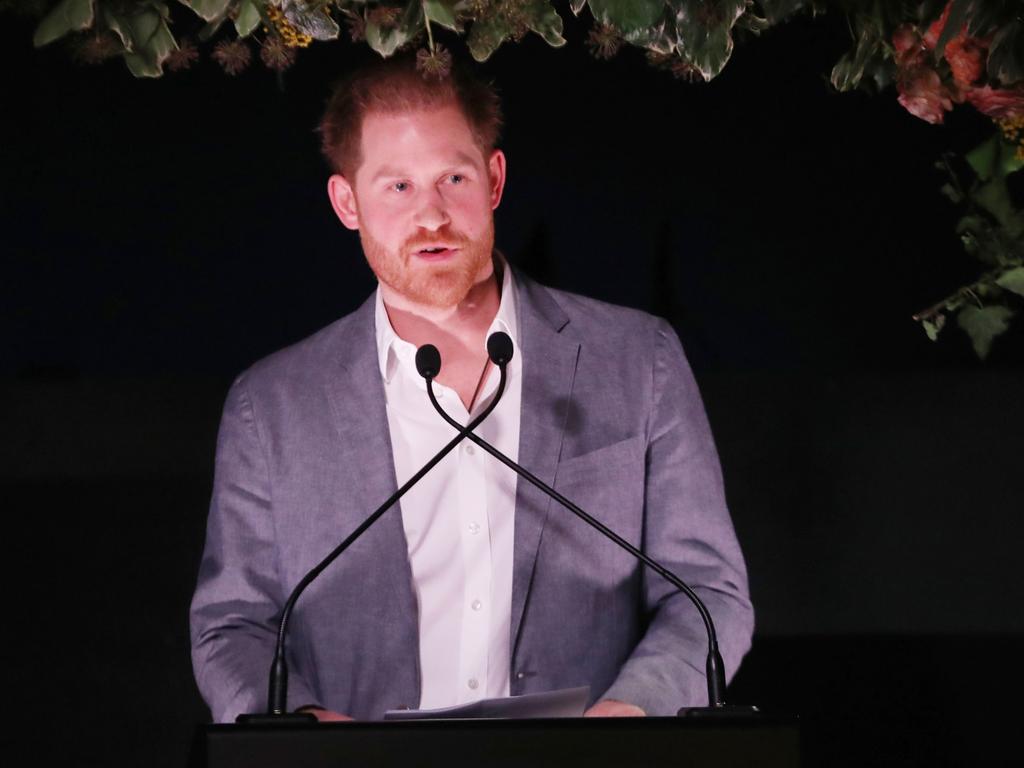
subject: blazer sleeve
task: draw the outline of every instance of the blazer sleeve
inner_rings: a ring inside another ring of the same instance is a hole
[[[713,618],[727,675],[731,679],[750,646],[753,629],[753,609],[749,598],[746,569],[726,504],[719,462],[699,391],[675,332],[665,321],[657,322],[646,462],[643,550],[678,576],[702,598]],[[707,706],[706,674],[707,636],[701,617],[686,595],[644,566],[641,589],[648,620],[646,632],[602,697],[636,704],[652,715],[673,715],[680,706]]]
[[[206,540],[190,612],[192,660],[198,686],[216,722],[231,722],[240,713],[266,711],[269,672],[273,655],[278,618],[285,599],[278,574],[272,492],[266,456],[262,447],[258,426],[243,374],[233,385],[227,397],[218,434],[213,491],[209,513]],[[317,704],[306,682],[298,674],[289,675],[289,708]]]

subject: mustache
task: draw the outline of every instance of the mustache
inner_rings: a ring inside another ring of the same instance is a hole
[[[469,237],[455,229],[447,226],[433,233],[419,233],[405,240],[402,245],[402,252],[418,251],[422,248],[443,244],[452,248],[460,248],[468,246],[471,242]]]

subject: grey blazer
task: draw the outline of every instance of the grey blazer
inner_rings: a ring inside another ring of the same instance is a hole
[[[198,685],[216,721],[231,721],[238,713],[264,710],[277,616],[289,592],[301,577],[397,488],[376,351],[373,297],[360,308],[314,335],[255,364],[235,381],[227,397],[220,429],[206,543],[191,609],[192,658]],[[750,644],[753,620],[743,559],[726,506],[719,464],[699,393],[675,333],[665,322],[644,313],[545,288],[516,272],[523,376],[519,458],[524,466],[673,571],[698,590],[713,615],[727,672],[734,673]],[[679,706],[706,704],[704,627],[688,599],[526,482],[519,482],[515,509],[510,678],[512,695],[590,684],[592,700],[610,698],[635,703],[651,714],[672,714]],[[417,609],[400,512],[397,507],[385,515],[308,589],[295,608],[288,641],[290,668],[289,708],[313,703],[363,719],[379,718],[389,708],[418,706],[420,686]]]

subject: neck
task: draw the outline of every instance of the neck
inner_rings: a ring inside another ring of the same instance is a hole
[[[380,285],[386,310],[393,329],[398,336],[418,347],[426,343],[434,344],[444,356],[446,346],[451,347],[454,342],[472,342],[483,337],[497,313],[500,302],[500,275],[496,269],[490,269],[478,279],[461,302],[456,306],[444,308],[427,306],[413,303],[396,294],[383,284]]]
[[[430,343],[437,347],[442,357],[442,369],[436,380],[441,384],[454,388],[468,410],[472,408],[479,387],[489,369],[489,363],[485,347],[485,336],[497,313],[500,303],[500,278],[493,268],[483,279],[477,281],[463,300],[456,307],[445,309],[429,308],[411,305],[407,302],[389,301],[389,292],[382,283],[382,293],[386,310],[393,329],[399,337],[417,347]]]
[[[417,347],[430,343],[437,347],[442,356],[443,370],[437,381],[446,384],[457,370],[465,371],[467,366],[474,366],[487,355],[484,350],[486,333],[497,313],[500,303],[500,281],[496,269],[490,268],[483,272],[463,299],[456,306],[444,308],[425,306],[410,302],[381,284],[382,296],[389,320],[397,336]]]

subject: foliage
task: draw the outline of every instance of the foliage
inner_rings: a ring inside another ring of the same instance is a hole
[[[880,92],[894,86],[899,103],[914,116],[939,125],[950,110],[966,104],[993,119],[1002,131],[967,157],[969,170],[954,169],[954,159],[946,158],[942,165],[952,177],[943,191],[965,211],[957,230],[968,253],[983,263],[982,277],[916,317],[930,338],[936,339],[948,316],[955,315],[982,359],[988,354],[993,339],[1005,330],[1024,282],[1024,223],[1010,196],[1007,179],[1024,160],[1024,17],[1021,0],[567,0],[568,11],[580,17],[586,10],[592,19],[587,45],[596,57],[609,58],[625,47],[644,49],[651,64],[687,81],[710,81],[724,69],[740,36],[759,33],[799,13],[838,12],[846,16],[853,39],[851,49],[834,65],[830,81],[839,92],[859,88]],[[534,33],[556,48],[565,44],[562,19],[552,0],[22,0],[0,0],[0,10],[27,10],[41,16],[33,39],[37,47],[70,40],[76,60],[93,64],[120,57],[136,77],[155,77],[192,66],[204,46],[229,76],[248,68],[255,45],[265,66],[281,71],[292,64],[301,48],[346,37],[388,57],[401,49],[418,48],[417,65],[426,77],[446,77],[452,59],[435,35],[462,36],[473,58],[484,62],[503,44]]]
[[[71,37],[79,47],[93,48],[81,59],[95,61],[121,56],[136,76],[161,76],[165,63],[175,63],[184,36],[204,42],[228,34],[263,45],[270,38],[278,38],[287,47],[302,48],[314,41],[338,40],[344,28],[351,40],[364,42],[385,57],[404,47],[426,44],[430,54],[436,54],[434,27],[465,37],[468,49],[479,62],[488,59],[505,41],[516,41],[533,32],[555,47],[564,45],[563,21],[552,0],[175,0],[35,0],[46,11],[34,35],[37,47]],[[587,8],[595,21],[594,28],[622,44],[643,48],[655,56],[654,63],[676,73],[708,80],[720,73],[732,54],[737,30],[759,32],[803,9],[825,7],[821,0],[568,0],[569,10],[579,17]],[[177,40],[171,30],[181,31]]]
[[[1006,330],[1024,295],[1024,212],[1014,204],[1009,187],[1010,179],[1024,168],[1024,161],[1019,146],[1012,142],[1020,133],[1012,124],[1004,124],[1002,135],[997,133],[969,153],[963,167],[958,167],[956,156],[948,155],[938,164],[949,176],[950,180],[943,188],[943,193],[963,211],[956,228],[966,251],[983,263],[987,269],[980,278],[915,316],[932,340],[936,340],[949,314],[957,314],[958,325],[969,335],[976,353],[982,360],[988,355],[994,339]],[[1024,128],[1024,120],[1013,122]]]

